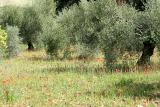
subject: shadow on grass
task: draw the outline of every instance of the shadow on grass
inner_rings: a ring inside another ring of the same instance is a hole
[[[27,59],[30,61],[50,61],[52,60],[46,57],[31,57]]]
[[[160,98],[160,81],[154,82],[150,82],[150,83],[143,81],[145,82],[135,82],[131,79],[128,80],[122,79],[119,83],[115,84],[116,90],[116,94],[119,96],[123,95],[124,96],[139,97],[139,98],[141,97],[145,97],[151,99],[153,99]]]
[[[107,88],[103,89],[99,91],[90,91],[90,90],[82,94],[84,94],[90,96],[92,95],[102,97],[114,97],[112,96],[122,97],[120,96],[130,97],[134,99],[137,98],[146,98],[151,100],[154,99],[159,99],[160,97],[160,81],[156,82],[149,82],[151,83],[145,82],[135,82],[131,79],[125,80],[127,79],[122,79],[121,81],[113,85],[114,84],[107,85]]]
[[[63,72],[87,72],[85,73],[93,72],[98,74],[99,73],[104,73],[105,72],[106,74],[107,70],[105,67],[98,66],[94,67],[89,67],[75,66],[70,66],[66,65],[60,66],[61,65],[57,65],[53,67],[48,67],[42,70],[44,72],[60,72],[58,73]]]

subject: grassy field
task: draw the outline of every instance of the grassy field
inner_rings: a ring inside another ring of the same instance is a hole
[[[86,62],[74,60],[68,61],[56,61],[46,60],[45,53],[41,51],[42,52],[24,52],[20,54],[17,58],[7,59],[0,60],[0,107],[143,107],[160,107],[160,72],[158,71],[143,73],[145,72],[137,73],[139,72],[125,73],[110,73],[104,72],[100,69],[94,70],[90,70],[97,67],[102,67],[102,62],[93,61],[91,62]],[[91,68],[86,70],[86,67]]]

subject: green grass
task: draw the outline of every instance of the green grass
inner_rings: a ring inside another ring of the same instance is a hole
[[[0,60],[0,106],[4,106],[24,107],[135,107],[138,105],[148,105],[145,107],[156,107],[155,101],[160,101],[160,72],[138,73],[139,72],[129,73],[107,73],[98,68],[95,72],[92,68],[101,67],[103,62],[98,62],[94,61],[90,62],[76,61],[53,61],[45,59],[45,54],[42,52],[26,52],[17,57],[18,58]],[[86,67],[91,68],[85,71]]]

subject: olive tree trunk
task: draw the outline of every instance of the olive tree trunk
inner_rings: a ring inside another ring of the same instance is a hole
[[[34,47],[32,42],[28,42],[28,50],[30,51],[34,50]]]
[[[143,43],[144,45],[142,52],[142,54],[140,58],[137,63],[137,65],[141,66],[150,64],[150,59],[153,54],[155,47],[155,43],[151,43],[150,41],[147,41]]]

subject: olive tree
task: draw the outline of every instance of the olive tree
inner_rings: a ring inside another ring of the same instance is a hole
[[[136,20],[135,21],[136,26],[135,33],[137,39],[137,43],[141,43],[138,45],[143,47],[141,48],[138,47],[136,48],[143,52],[140,58],[137,63],[139,65],[143,65],[150,64],[150,58],[153,54],[154,50],[156,46],[159,47],[159,30],[159,26],[156,24],[159,23],[159,12],[158,12],[160,8],[158,6],[160,2],[157,0],[151,0],[153,1],[147,0],[125,0],[126,2],[134,7],[135,7],[136,10],[138,10],[138,15]]]
[[[37,37],[41,31],[41,24],[40,20],[39,15],[35,9],[34,7],[26,7],[25,9],[24,7],[23,18],[22,23],[20,29],[20,36],[22,37],[24,44],[25,42],[28,46],[28,50],[33,50],[34,48],[33,44],[36,40]]]
[[[1,18],[0,23],[4,29],[7,25],[13,26],[17,26],[20,27],[21,25],[22,20],[23,16],[23,10],[21,7],[13,6],[9,6],[11,5],[7,6],[1,7],[1,11],[0,18],[0,20]]]
[[[143,44],[142,53],[141,57],[138,62],[139,65],[149,64],[150,62],[150,58],[153,54],[154,50],[156,46],[159,48],[160,38],[159,39],[160,35],[159,36],[160,32],[160,24],[159,26],[160,20],[159,21],[160,17],[160,9],[159,4],[160,6],[160,1],[158,0],[151,0],[153,1],[148,1],[148,4],[146,6],[146,10],[142,12],[139,12],[139,14],[137,20],[135,21],[137,26],[137,27],[136,31],[138,35],[140,35],[139,39],[143,41]]]

